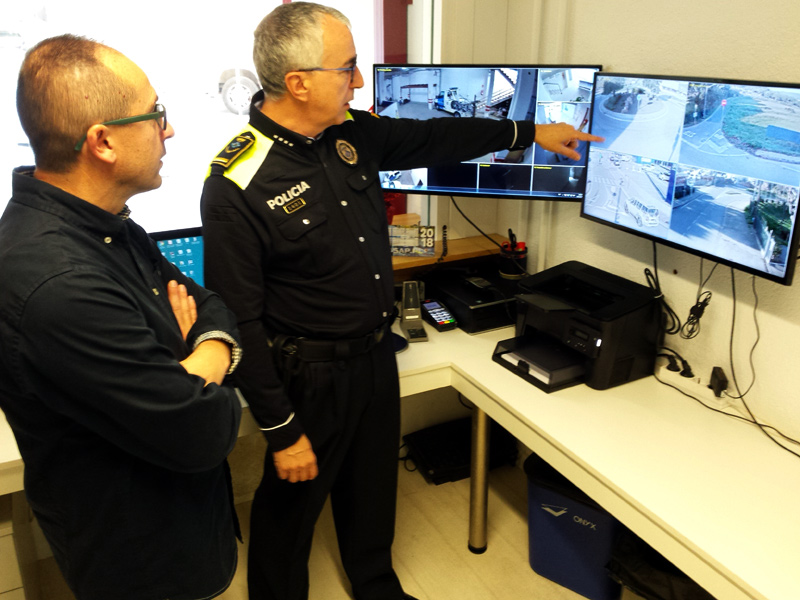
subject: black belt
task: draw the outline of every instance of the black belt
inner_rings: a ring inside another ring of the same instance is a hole
[[[276,336],[272,343],[273,347],[278,351],[284,360],[296,360],[308,362],[321,362],[339,360],[346,360],[368,352],[382,340],[388,330],[388,325],[384,324],[368,334],[358,338],[335,340],[316,340],[303,337],[295,337],[282,335]]]

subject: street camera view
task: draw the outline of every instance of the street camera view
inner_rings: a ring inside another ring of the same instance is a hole
[[[795,225],[800,184],[800,89],[769,84],[744,84],[606,75],[597,75],[591,133],[605,137],[605,142],[591,144],[583,214],[778,278],[785,277]]]
[[[375,94],[375,111],[381,116],[419,119],[472,117],[492,119],[532,120],[537,123],[566,122],[583,131],[588,131],[593,78],[596,68],[574,67],[505,67],[376,65],[374,74]],[[384,189],[417,190],[421,193],[479,194],[579,199],[583,193],[582,177],[585,167],[585,147],[578,148],[584,157],[580,162],[568,159],[534,146],[523,150],[495,152],[469,161],[434,168],[382,172],[381,179]]]

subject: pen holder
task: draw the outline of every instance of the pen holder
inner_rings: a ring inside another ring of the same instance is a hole
[[[499,275],[505,279],[520,279],[527,274],[527,248],[524,242],[515,242],[513,245],[509,242],[504,242],[501,247]]]

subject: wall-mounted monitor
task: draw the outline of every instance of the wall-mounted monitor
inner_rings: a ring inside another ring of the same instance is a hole
[[[403,65],[379,64],[374,66],[374,111],[384,117],[421,119],[474,117],[489,119],[530,120],[538,124],[566,122],[583,131],[588,131],[593,78],[600,66],[552,65]],[[535,145],[524,150],[495,152],[469,161],[428,168],[380,172],[381,186],[386,191],[424,194],[579,201],[583,195],[585,178],[585,142],[578,149],[583,159],[575,161],[544,150]]]
[[[586,193],[582,203],[582,216],[763,277],[785,285],[790,285],[798,250],[797,213],[800,184],[800,85],[698,78],[602,73],[595,77],[590,133],[605,137],[605,142],[589,144]]]

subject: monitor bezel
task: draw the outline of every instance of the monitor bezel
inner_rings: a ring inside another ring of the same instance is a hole
[[[776,275],[694,248],[616,223],[610,222],[585,212],[586,188],[580,202],[580,216],[585,219],[678,250],[754,275],[785,286],[791,286],[797,261],[798,246],[800,242],[800,213],[796,218],[788,247],[786,271],[783,276]],[[800,83],[737,79],[700,76],[662,75],[622,72],[599,72],[594,75],[591,106],[594,111],[598,77],[611,77],[664,80],[735,85],[790,88],[800,91]],[[592,146],[590,141],[587,151],[587,164],[585,172],[588,178],[589,156]],[[594,132],[594,119],[590,119],[590,133]],[[797,202],[800,206],[800,197]]]
[[[373,65],[372,104],[373,110],[377,115],[377,68],[423,68],[446,69],[466,68],[489,69],[549,69],[560,68],[595,69],[594,78],[597,71],[602,71],[602,64],[567,64],[563,63],[547,64],[527,63],[523,64],[502,62],[481,64],[468,63],[438,64],[412,63],[377,63]],[[514,200],[545,201],[580,203],[585,192],[586,169],[584,165],[579,182],[583,190],[580,197],[571,198],[563,197],[546,196],[531,194],[487,192],[471,191],[466,189],[457,191],[441,191],[426,189],[416,189],[384,187],[383,182],[379,180],[382,192],[409,195],[414,194],[428,196],[505,199]],[[592,100],[588,100],[585,104],[590,105]]]
[[[197,226],[195,227],[166,230],[154,232],[148,232],[148,236],[152,238],[155,241],[162,241],[171,239],[175,239],[183,237],[194,237],[198,236],[202,237],[202,227]]]

